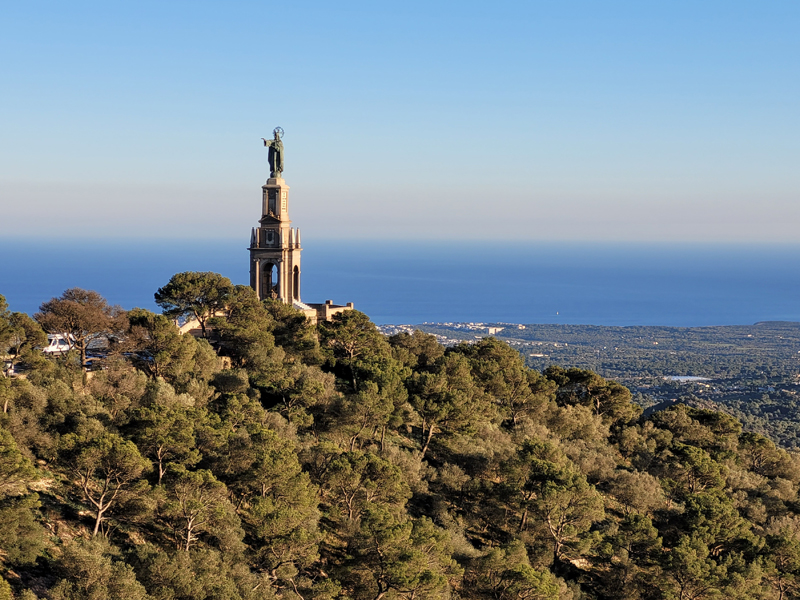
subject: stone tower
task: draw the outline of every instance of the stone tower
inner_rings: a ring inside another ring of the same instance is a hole
[[[260,299],[274,298],[290,304],[300,303],[300,259],[301,249],[299,229],[292,228],[288,213],[289,189],[279,171],[271,176],[262,188],[262,213],[258,227],[252,229],[250,244],[250,284]]]
[[[283,129],[278,127],[273,130],[273,139],[262,138],[265,147],[269,148],[270,177],[262,188],[262,213],[258,227],[252,229],[249,249],[250,259],[250,284],[260,300],[273,299],[292,305],[301,312],[313,323],[323,320],[330,320],[334,315],[354,309],[353,304],[336,305],[329,299],[323,304],[304,304],[300,298],[300,260],[301,246],[299,229],[292,228],[288,213],[289,189],[282,176],[284,162]]]

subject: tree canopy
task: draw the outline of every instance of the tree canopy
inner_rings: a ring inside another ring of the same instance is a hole
[[[87,363],[86,351],[92,341],[119,331],[124,325],[124,315],[120,306],[109,306],[106,300],[98,292],[71,287],[60,296],[43,303],[34,317],[47,333],[62,335],[80,354],[81,365],[86,369]]]
[[[626,387],[586,369],[553,366],[542,372],[529,368],[515,349],[491,337],[445,347],[421,331],[384,337],[365,314],[350,310],[314,327],[289,306],[259,301],[251,291],[212,274],[194,274],[217,290],[203,297],[208,340],[181,334],[172,316],[195,316],[194,310],[166,301],[164,315],[136,308],[123,315],[93,293],[72,290],[44,305],[37,319],[49,327],[64,315],[86,315],[77,334],[117,336],[102,368],[84,374],[74,360],[48,359],[33,350],[43,331],[0,302],[0,340],[9,356],[25,356],[0,382],[0,598],[185,600],[208,599],[412,600],[450,598],[469,600],[677,600],[714,598],[784,600],[800,596],[800,458],[726,414],[677,403],[645,417]],[[205,285],[178,274],[173,289]]]
[[[164,310],[164,314],[173,318],[195,318],[201,327],[203,337],[207,337],[206,323],[218,312],[226,308],[229,298],[233,291],[233,285],[228,278],[213,272],[183,272],[174,275],[166,285],[158,289],[155,295],[155,301]]]

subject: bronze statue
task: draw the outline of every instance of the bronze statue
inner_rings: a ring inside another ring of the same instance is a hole
[[[268,140],[261,138],[264,142],[264,145],[269,148],[268,157],[270,168],[270,178],[281,178],[284,167],[284,148],[281,139],[284,134],[284,130],[280,127],[276,127],[273,131],[274,139]]]

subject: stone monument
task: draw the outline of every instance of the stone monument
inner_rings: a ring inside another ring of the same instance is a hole
[[[251,231],[250,252],[251,261],[250,272],[250,283],[260,299],[275,298],[285,303],[300,302],[300,258],[301,250],[299,230],[292,228],[288,213],[289,199],[289,188],[282,177],[284,165],[284,153],[282,140],[283,129],[278,127],[273,132],[273,140],[262,139],[269,150],[270,176],[262,187],[262,214],[258,226]]]
[[[320,304],[305,304],[301,302],[300,287],[300,261],[301,249],[300,230],[292,227],[289,217],[289,188],[283,179],[284,163],[283,128],[275,127],[272,140],[261,138],[269,149],[268,158],[270,169],[270,176],[262,187],[262,213],[258,227],[252,228],[249,250],[250,256],[250,284],[260,299],[276,299],[294,306],[305,313],[308,318],[315,322],[319,319],[328,321],[335,313],[353,309],[352,302],[344,306],[335,305],[330,301]]]

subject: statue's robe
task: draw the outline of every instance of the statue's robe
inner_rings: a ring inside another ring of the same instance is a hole
[[[269,146],[268,155],[268,160],[272,176],[277,177],[283,170],[283,157],[284,151],[282,142],[279,140],[265,140],[265,146]]]

